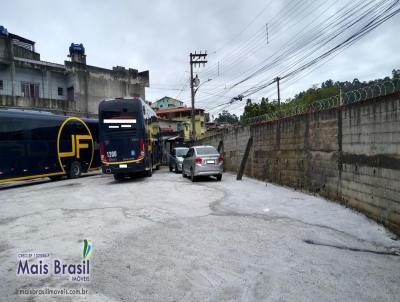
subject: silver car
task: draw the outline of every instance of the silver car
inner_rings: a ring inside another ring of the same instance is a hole
[[[223,168],[223,158],[216,149],[212,146],[196,146],[190,148],[185,157],[182,166],[182,173],[183,177],[191,176],[190,177],[193,182],[196,180],[197,176],[215,176],[219,182],[222,178]]]
[[[169,170],[171,173],[174,169],[175,171],[175,173],[180,173],[178,172],[182,171],[183,156],[187,154],[189,148],[183,147],[175,147],[171,152],[170,156],[169,165]]]

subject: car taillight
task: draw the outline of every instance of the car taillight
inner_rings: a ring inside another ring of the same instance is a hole
[[[219,156],[219,163],[222,163],[224,160],[224,158],[222,154]]]
[[[195,159],[195,164],[201,164],[202,162],[202,158],[197,156]]]
[[[145,151],[144,140],[143,138],[140,138],[139,143],[139,156],[143,156],[142,157],[145,155]]]
[[[104,143],[100,143],[99,148],[100,153],[101,161],[108,161],[108,159],[107,155],[105,151],[105,148]]]

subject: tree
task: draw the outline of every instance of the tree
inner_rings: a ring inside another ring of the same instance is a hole
[[[270,102],[268,98],[263,97],[260,102],[261,103],[253,103],[251,99],[248,99],[244,108],[244,112],[242,116],[241,115],[241,119],[245,119],[258,116],[272,113],[277,110],[278,110],[278,106],[277,102],[273,101],[274,102]]]
[[[218,116],[214,121],[218,123],[222,123],[237,124],[239,121],[238,117],[234,114],[229,113],[227,110],[223,110]]]
[[[366,81],[361,82],[359,79],[355,78],[351,81],[343,81],[345,82],[338,81],[334,82],[333,80],[329,79],[321,83],[321,89],[315,86],[305,91],[301,91],[292,98],[287,99],[283,103],[282,101],[279,108],[276,101],[269,102],[268,98],[263,98],[259,101],[253,101],[250,99],[247,100],[241,120],[273,113],[279,110],[283,111],[297,107],[306,107],[320,100],[326,99],[340,94],[340,90],[344,93],[374,84],[383,84],[390,81],[391,77],[387,77],[366,82]],[[400,69],[394,69],[392,72],[392,79],[400,79]]]
[[[333,87],[334,85],[334,84],[333,80],[330,79],[326,81],[321,84],[321,88],[326,88]]]

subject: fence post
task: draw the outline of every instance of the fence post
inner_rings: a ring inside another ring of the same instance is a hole
[[[246,165],[248,156],[253,142],[253,138],[251,137],[249,137],[249,140],[248,140],[244,155],[243,156],[239,170],[237,176],[237,180],[241,180],[243,175],[244,170]]]
[[[217,149],[220,154],[223,147],[223,141],[222,138],[219,142],[218,148]]]

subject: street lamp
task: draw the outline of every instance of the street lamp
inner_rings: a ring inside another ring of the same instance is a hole
[[[206,83],[212,80],[213,79],[208,78],[210,79],[206,79],[208,80],[200,84],[200,78],[199,80],[197,74],[196,77],[194,80],[194,86],[197,87],[194,92],[194,94],[196,94],[199,88]],[[196,84],[196,79],[198,80],[197,85]]]
[[[194,142],[196,139],[195,119],[195,109],[194,105],[195,101],[195,95],[200,87],[204,84],[212,80],[213,79],[206,79],[208,80],[200,84],[200,79],[199,79],[197,74],[196,73],[196,77],[192,79],[191,87],[192,87],[192,118],[191,117],[192,123],[192,138]],[[198,87],[195,89],[193,89],[194,87]]]

